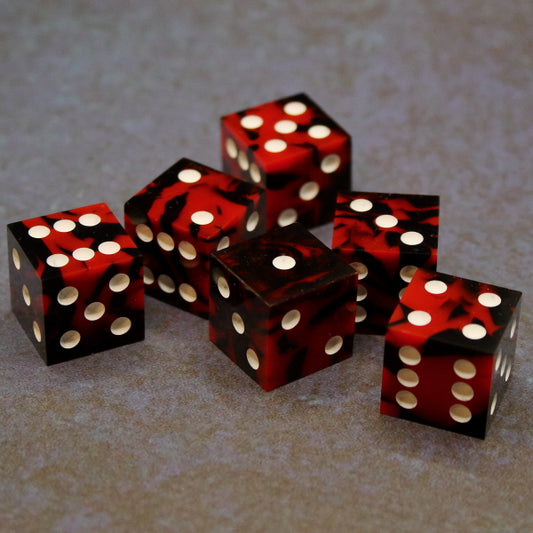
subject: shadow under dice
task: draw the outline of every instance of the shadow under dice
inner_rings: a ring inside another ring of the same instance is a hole
[[[144,297],[142,277],[142,257],[134,243],[106,204],[102,203],[12,223],[7,226],[8,245],[10,252],[10,281],[12,310],[42,358],[49,365],[144,339]]]
[[[355,320],[355,298],[357,290],[357,276],[353,269],[311,234],[299,223],[275,229],[264,235],[213,254],[211,265],[211,293],[210,338],[224,353],[263,388],[268,391],[327,367],[352,355]]]
[[[209,310],[209,253],[258,235],[265,231],[265,195],[262,188],[185,158],[180,160],[125,203],[125,227],[144,255],[144,277],[146,293],[158,299],[202,317],[207,318]]]
[[[285,226],[297,221],[310,228],[332,220],[337,190],[349,190],[351,177],[351,137],[304,93],[291,96],[221,117],[221,144],[223,167],[226,172],[262,186],[267,190],[267,230],[277,226]]]
[[[510,376],[516,346],[521,297],[521,292],[444,274],[418,269],[392,315],[386,337],[382,385],[381,412],[390,415],[484,439],[489,423],[501,400]]]
[[[334,222],[332,248],[342,259],[353,266],[358,273],[359,281],[357,303],[356,333],[384,335],[389,318],[403,291],[418,267],[435,270],[437,262],[439,196],[357,192],[338,194]]]

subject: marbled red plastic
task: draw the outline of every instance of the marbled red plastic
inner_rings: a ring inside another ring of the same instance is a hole
[[[357,279],[355,272],[301,225],[297,223],[283,228],[274,229],[264,235],[213,254],[211,268],[211,294],[210,339],[232,360],[263,388],[268,391],[327,367],[352,355],[355,314],[355,302]],[[279,256],[294,259],[294,266],[285,270],[276,269],[273,262]],[[286,324],[284,317],[295,309],[300,315],[297,324]],[[256,369],[249,361],[247,354],[251,348],[257,356]],[[327,354],[326,344],[331,346]]]
[[[382,384],[381,413],[481,438],[484,438],[490,421],[502,398],[510,376],[516,346],[521,294],[517,291],[448,275],[419,269],[414,276],[391,317],[386,337]],[[406,346],[416,349],[420,353],[419,363],[413,364],[413,358],[407,363],[400,358],[400,349]],[[399,381],[399,372],[406,368],[416,374],[419,383],[406,386]],[[428,312],[431,319],[426,325],[415,325],[409,318],[414,310]],[[416,397],[416,406],[402,407],[398,401],[398,394],[406,394],[400,391],[407,391]],[[438,294],[429,293],[426,284],[433,281],[443,282],[447,290]],[[479,296],[486,293],[496,299],[495,305],[489,307],[480,303]],[[463,333],[463,328],[473,325],[478,335],[468,336]],[[452,386],[471,391],[466,395],[455,395]],[[464,415],[459,422],[452,416],[450,408]],[[461,368],[472,363],[473,372],[461,373]]]
[[[219,248],[259,235],[265,231],[265,194],[262,188],[183,157],[176,163],[125,203],[125,226],[144,256],[146,293],[165,302],[200,316],[207,317],[209,310],[209,254]],[[212,222],[199,224],[193,221],[194,214],[200,212],[209,213],[212,217]],[[184,180],[179,178],[181,171],[192,171],[197,173],[198,178]],[[152,236],[141,238],[138,229],[140,224],[147,226]],[[165,233],[171,240],[163,247],[158,244],[158,238]]]
[[[366,267],[367,273],[359,273],[359,289],[356,333],[373,334],[384,334],[390,316],[399,299],[399,294],[406,286],[410,277],[405,277],[401,268],[412,266],[435,270],[437,263],[438,228],[439,220],[439,197],[430,195],[396,194],[369,192],[340,192],[337,197],[332,244],[332,248],[342,259],[351,264],[360,263]],[[423,241],[415,245],[402,243],[402,236],[408,232],[417,232],[423,237]],[[398,223],[392,227],[380,227],[375,219],[383,215],[394,216]],[[371,208],[365,211],[357,211],[352,208],[352,202],[361,200],[371,202]]]
[[[42,358],[49,365],[138,341],[144,339],[144,296],[142,278],[142,258],[134,243],[106,204],[102,203],[12,223],[7,226],[8,247],[10,255],[10,280],[12,310]],[[86,306],[96,302],[102,304],[105,309],[101,317],[89,321],[85,316]],[[66,287],[74,287],[78,294],[73,303],[61,304],[57,295]],[[109,283],[116,274],[125,274],[128,278],[127,285],[119,290],[111,290]],[[69,261],[62,267],[50,266],[46,260],[53,254],[60,254]],[[71,221],[75,226],[72,231],[57,231],[53,225],[61,220]],[[100,220],[96,225],[82,225],[79,218],[86,214],[96,215]],[[114,253],[103,253],[98,247],[106,242],[116,243],[120,248]],[[74,257],[79,248],[92,250],[93,257],[86,260],[79,260]],[[66,343],[69,347],[63,347],[61,342],[67,332],[77,332],[80,340]],[[28,231],[40,225],[49,233],[43,237],[32,237]]]
[[[322,109],[305,94],[297,94],[221,117],[221,143],[223,167],[226,172],[264,186],[267,191],[267,229],[297,221],[309,228],[332,220],[337,190],[349,190],[351,177],[351,139],[348,133],[325,113]],[[264,148],[272,139],[285,141],[286,148],[275,154]],[[295,130],[288,133],[281,133],[275,129],[281,121],[290,121]],[[250,117],[260,117],[261,124],[256,127],[243,127],[241,120]],[[287,113],[284,109],[287,104],[306,110],[296,115]],[[324,138],[315,138],[309,133],[318,130],[322,130]]]

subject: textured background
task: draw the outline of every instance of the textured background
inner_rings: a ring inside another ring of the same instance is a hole
[[[524,301],[517,353],[510,385],[485,442],[378,415],[382,343],[380,337],[358,337],[354,358],[267,395],[208,342],[206,321],[147,298],[147,341],[47,369],[10,312],[5,237],[1,240],[0,435],[0,530],[8,532],[139,531],[432,531],[532,531],[533,431],[532,217],[533,205],[533,5],[532,1],[401,0],[294,0],[146,2],[142,0],[108,2],[0,0],[0,213],[2,224],[105,200],[121,219],[123,202],[183,155],[220,169],[218,120],[221,115],[300,91],[307,92],[354,136],[354,189],[441,195],[439,270],[524,291]],[[329,241],[332,226],[324,226],[315,233]]]

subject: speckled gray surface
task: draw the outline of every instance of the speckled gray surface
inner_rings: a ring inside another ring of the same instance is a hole
[[[517,354],[510,385],[485,442],[378,415],[382,343],[379,337],[358,337],[352,359],[270,393],[264,393],[207,341],[207,322],[147,298],[147,336],[145,342],[47,368],[38,357],[9,310],[6,245],[2,238],[1,287],[0,395],[0,530],[8,532],[163,531],[409,531],[528,532],[533,530],[533,408],[532,240],[533,182],[533,5],[529,0],[501,2],[446,0],[280,1],[85,2],[60,0],[49,2],[0,0],[0,162],[2,223],[106,200],[120,218],[124,201],[173,162],[185,156],[220,168],[218,121],[220,115],[304,90],[354,135],[354,188],[390,192],[417,192],[441,195],[439,270],[524,291],[524,299]],[[332,227],[324,226],[316,233],[327,241]]]

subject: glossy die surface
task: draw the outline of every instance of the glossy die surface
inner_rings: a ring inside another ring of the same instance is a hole
[[[382,388],[381,413],[481,438],[485,437],[488,424],[501,400],[510,376],[516,346],[521,296],[519,292],[479,282],[419,269],[416,273],[392,315],[386,336]]]
[[[251,237],[259,235],[265,231],[265,194],[261,188],[188,159],[181,159],[125,203],[125,219],[126,229],[144,255],[144,281],[147,294],[197,315],[207,317],[209,309],[209,253]]]
[[[10,280],[12,310],[46,364],[53,364],[144,339],[144,301],[141,255],[134,243],[105,203],[85,207],[20,221],[8,225],[7,232],[10,257]]]
[[[334,251],[357,270],[359,277],[359,285],[356,333],[384,334],[390,315],[398,302],[399,296],[409,282],[418,267],[435,270],[437,262],[439,196],[393,194],[369,192],[339,193],[337,198],[332,245]]]
[[[336,194],[339,189],[349,190],[351,175],[351,137],[304,93],[296,95],[260,105],[221,117],[221,135],[223,168],[228,173],[261,185],[267,189],[267,230],[277,226],[284,226],[297,221],[309,228],[332,220]]]
[[[301,225],[297,223],[283,228],[277,228],[260,237],[213,254],[211,270],[211,294],[210,339],[234,362],[263,388],[268,391],[327,367],[352,355],[357,277],[355,272]]]

